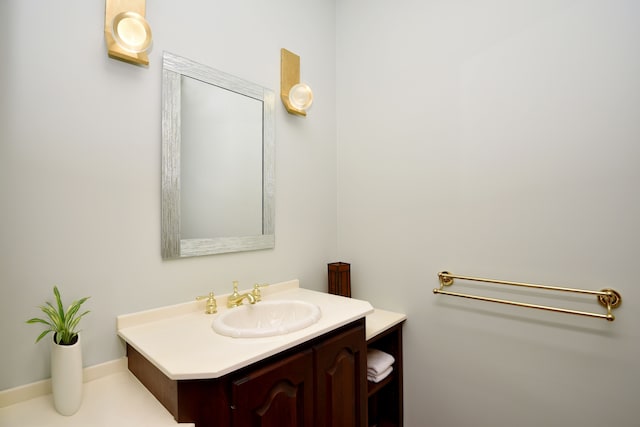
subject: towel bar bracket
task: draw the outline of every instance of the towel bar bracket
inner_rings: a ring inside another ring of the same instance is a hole
[[[607,288],[601,290],[608,295],[598,295],[598,301],[602,306],[607,307],[615,308],[619,306],[621,302],[621,297],[620,293],[613,289]]]
[[[451,274],[445,270],[438,275],[439,276],[439,280],[442,286],[448,286],[453,285],[454,281],[454,278],[449,276]]]

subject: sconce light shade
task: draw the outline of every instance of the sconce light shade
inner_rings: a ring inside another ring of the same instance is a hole
[[[296,109],[306,111],[311,105],[313,101],[313,93],[311,89],[307,84],[303,83],[298,83],[291,88],[289,92],[289,101]]]
[[[152,39],[151,30],[146,20],[140,14],[130,11],[118,13],[114,18],[112,24],[112,34],[117,44],[123,49],[129,52],[138,53],[146,51],[150,46]]]
[[[150,26],[145,19],[145,0],[106,0],[104,33],[109,56],[116,59],[135,64],[142,65],[148,65],[149,61],[146,51],[150,46],[152,42],[152,38]]]
[[[311,88],[307,85],[300,82],[300,57],[297,55],[285,49],[281,49],[281,99],[286,109],[290,114],[306,116],[306,110],[311,106],[313,99],[313,94]]]

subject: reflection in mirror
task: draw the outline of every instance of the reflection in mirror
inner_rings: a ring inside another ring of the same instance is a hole
[[[274,159],[274,93],[260,86],[178,56],[165,53],[163,59],[163,107],[162,202],[162,258],[172,258],[261,249],[274,247],[273,217]]]
[[[180,170],[181,188],[180,199],[181,239],[204,237],[248,236],[262,234],[262,102],[182,75],[181,84],[181,125]]]

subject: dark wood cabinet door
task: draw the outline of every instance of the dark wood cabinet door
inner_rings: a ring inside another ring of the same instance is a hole
[[[314,347],[314,359],[316,382],[315,422],[317,427],[366,427],[367,392],[366,373],[366,349],[364,323],[357,327],[343,332]]]
[[[313,358],[311,350],[307,350],[285,358],[267,366],[256,370],[239,379],[232,382],[232,397],[231,402],[232,426],[237,427],[312,427],[314,399],[313,392],[313,372],[312,368]]]

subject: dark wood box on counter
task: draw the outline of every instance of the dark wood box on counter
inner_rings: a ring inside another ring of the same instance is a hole
[[[332,294],[348,297],[351,297],[350,274],[350,264],[342,262],[328,263],[328,292]]]

